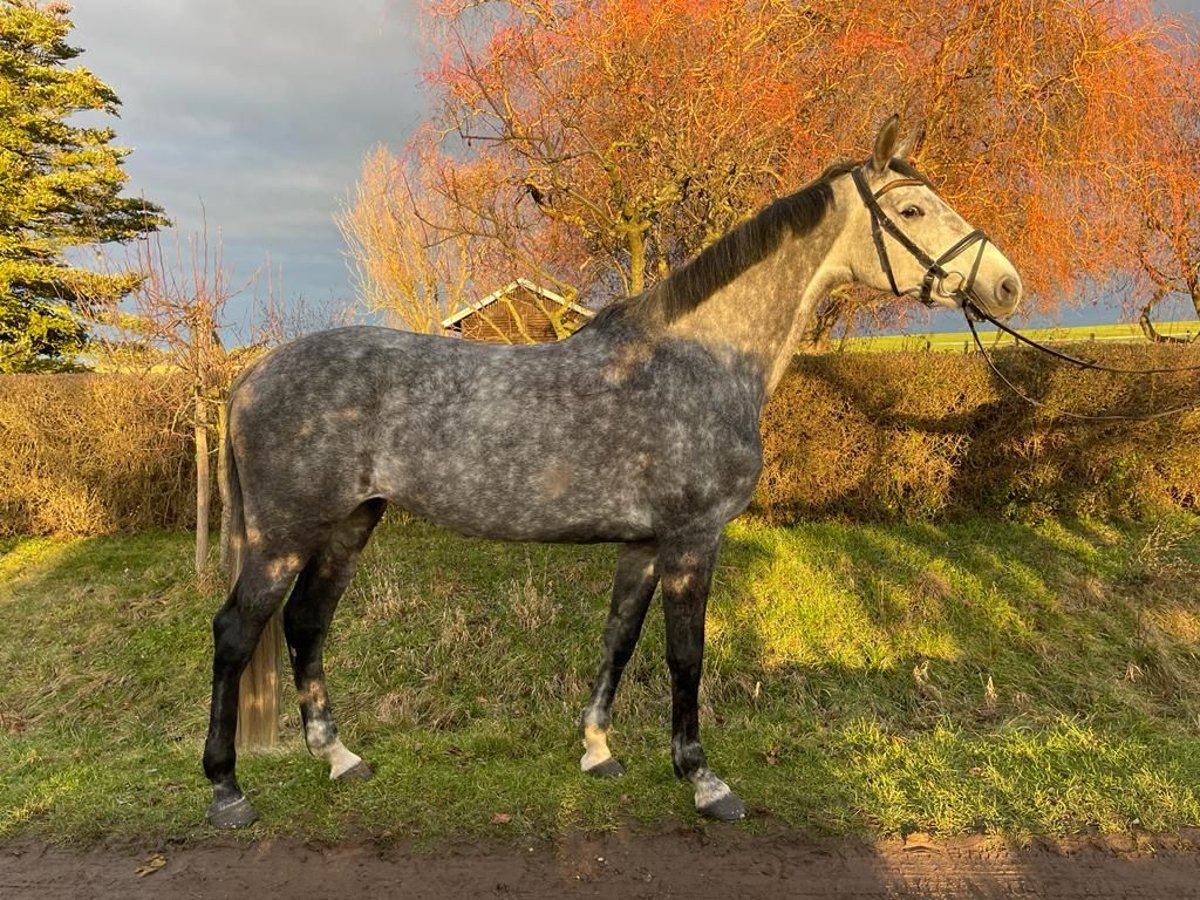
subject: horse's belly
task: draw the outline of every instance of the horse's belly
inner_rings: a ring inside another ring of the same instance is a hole
[[[582,543],[603,542],[623,542],[649,539],[654,533],[651,516],[645,511],[634,509],[616,509],[610,504],[598,504],[586,507],[566,507],[524,502],[504,502],[507,498],[491,496],[477,503],[461,502],[449,497],[414,498],[410,497],[394,498],[397,504],[437,524],[467,535],[503,540]]]
[[[401,507],[461,533],[494,539],[566,542],[596,542],[645,540],[653,535],[653,510],[634,482],[614,478],[606,483],[593,472],[585,472],[567,463],[526,463],[522,466],[496,463],[478,470],[456,470],[452,467],[439,466],[436,476],[405,478],[382,493]]]

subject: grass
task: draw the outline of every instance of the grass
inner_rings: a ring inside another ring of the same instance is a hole
[[[939,526],[806,525],[779,529],[744,520],[729,527],[710,608],[702,718],[709,758],[750,804],[752,829],[777,824],[835,834],[1171,830],[1200,820],[1200,521],[1177,518],[1142,524],[964,522]],[[672,777],[668,753],[669,694],[660,616],[653,614],[616,703],[613,747],[630,771],[619,783],[589,779],[579,774],[575,723],[595,666],[614,549],[504,545],[458,538],[419,522],[401,519],[383,525],[339,611],[326,655],[331,691],[345,742],[377,767],[374,781],[336,786],[304,751],[290,702],[281,750],[240,760],[241,781],[263,817],[250,836],[286,834],[329,840],[356,833],[434,841],[457,836],[550,837],[568,830],[696,822],[689,791]],[[207,720],[210,617],[220,601],[220,589],[196,589],[186,534],[158,533],[67,541],[21,540],[0,544],[0,772],[0,837],[29,836],[84,843],[104,838],[195,839],[210,834],[200,824],[209,793],[198,764]]]
[[[844,346],[845,350],[877,352],[930,350],[960,353],[975,349],[970,331],[918,334],[872,335],[847,339]],[[1051,344],[1094,341],[1103,342],[1145,342],[1145,337],[1137,323],[1113,323],[1107,324],[1019,329],[1023,335],[1038,342]],[[1162,335],[1193,337],[1200,331],[1200,322],[1193,319],[1156,323],[1156,328]],[[980,336],[986,347],[1011,345],[1017,343],[1015,339],[991,328],[981,327]]]

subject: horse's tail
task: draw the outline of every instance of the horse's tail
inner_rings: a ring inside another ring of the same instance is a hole
[[[279,674],[281,661],[280,647],[283,638],[282,613],[276,611],[263,630],[250,661],[242,674],[239,692],[237,743],[241,750],[275,746],[279,736],[280,682]],[[246,542],[243,495],[231,438],[231,424],[227,406],[224,434],[221,447],[220,484],[222,499],[222,524],[221,547],[229,575],[231,592],[236,592],[244,561]]]
[[[241,571],[246,540],[242,493],[230,436],[228,407],[224,416],[224,424],[219,455],[219,488],[222,505],[220,555],[229,577],[229,586],[231,591],[235,588]]]

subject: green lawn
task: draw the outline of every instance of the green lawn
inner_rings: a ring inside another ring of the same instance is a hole
[[[1021,524],[981,521],[935,526],[808,525],[779,529],[742,521],[729,528],[710,609],[703,721],[710,760],[748,802],[754,816],[744,827],[783,825],[840,834],[1163,830],[1200,822],[1200,519],[1176,518],[1153,524]],[[326,664],[345,742],[378,769],[374,781],[336,786],[303,750],[290,701],[281,751],[241,760],[241,781],[263,818],[249,835],[289,834],[326,839],[357,832],[434,841],[453,836],[545,837],[569,830],[696,821],[689,789],[673,780],[668,755],[669,697],[660,616],[654,614],[616,703],[613,747],[630,771],[621,782],[592,780],[579,774],[575,723],[593,674],[614,549],[504,545],[458,538],[418,522],[394,520],[382,527],[336,619]],[[24,540],[0,544],[0,834],[85,842],[105,837],[199,838],[211,833],[200,824],[210,795],[198,765],[207,718],[210,617],[221,598],[193,587],[187,535],[162,533],[68,541]]]
[[[936,351],[961,352],[974,349],[973,339],[969,331],[921,334],[903,334],[877,335],[851,338],[845,342],[845,350],[878,352],[931,350]],[[1035,341],[1051,344],[1089,342],[1146,342],[1141,330],[1135,323],[1114,323],[1100,325],[1070,326],[1051,328],[1017,328],[1021,333]],[[1160,334],[1193,338],[1200,330],[1200,320],[1181,320],[1155,324]],[[983,324],[980,328],[981,339],[987,347],[1013,345],[1017,340]]]

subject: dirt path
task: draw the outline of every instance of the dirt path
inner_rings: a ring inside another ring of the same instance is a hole
[[[791,835],[752,836],[728,829],[703,832],[570,837],[554,847],[520,848],[459,844],[433,855],[363,842],[325,848],[287,840],[177,848],[70,851],[28,842],[0,845],[0,897],[15,900],[139,898],[303,897],[506,898],[866,898],[1033,897],[1056,898],[1200,898],[1200,831],[1170,838],[1083,840],[1061,846],[1039,841],[1025,847],[990,838],[937,843],[916,837],[907,842],[876,845],[815,840]]]

